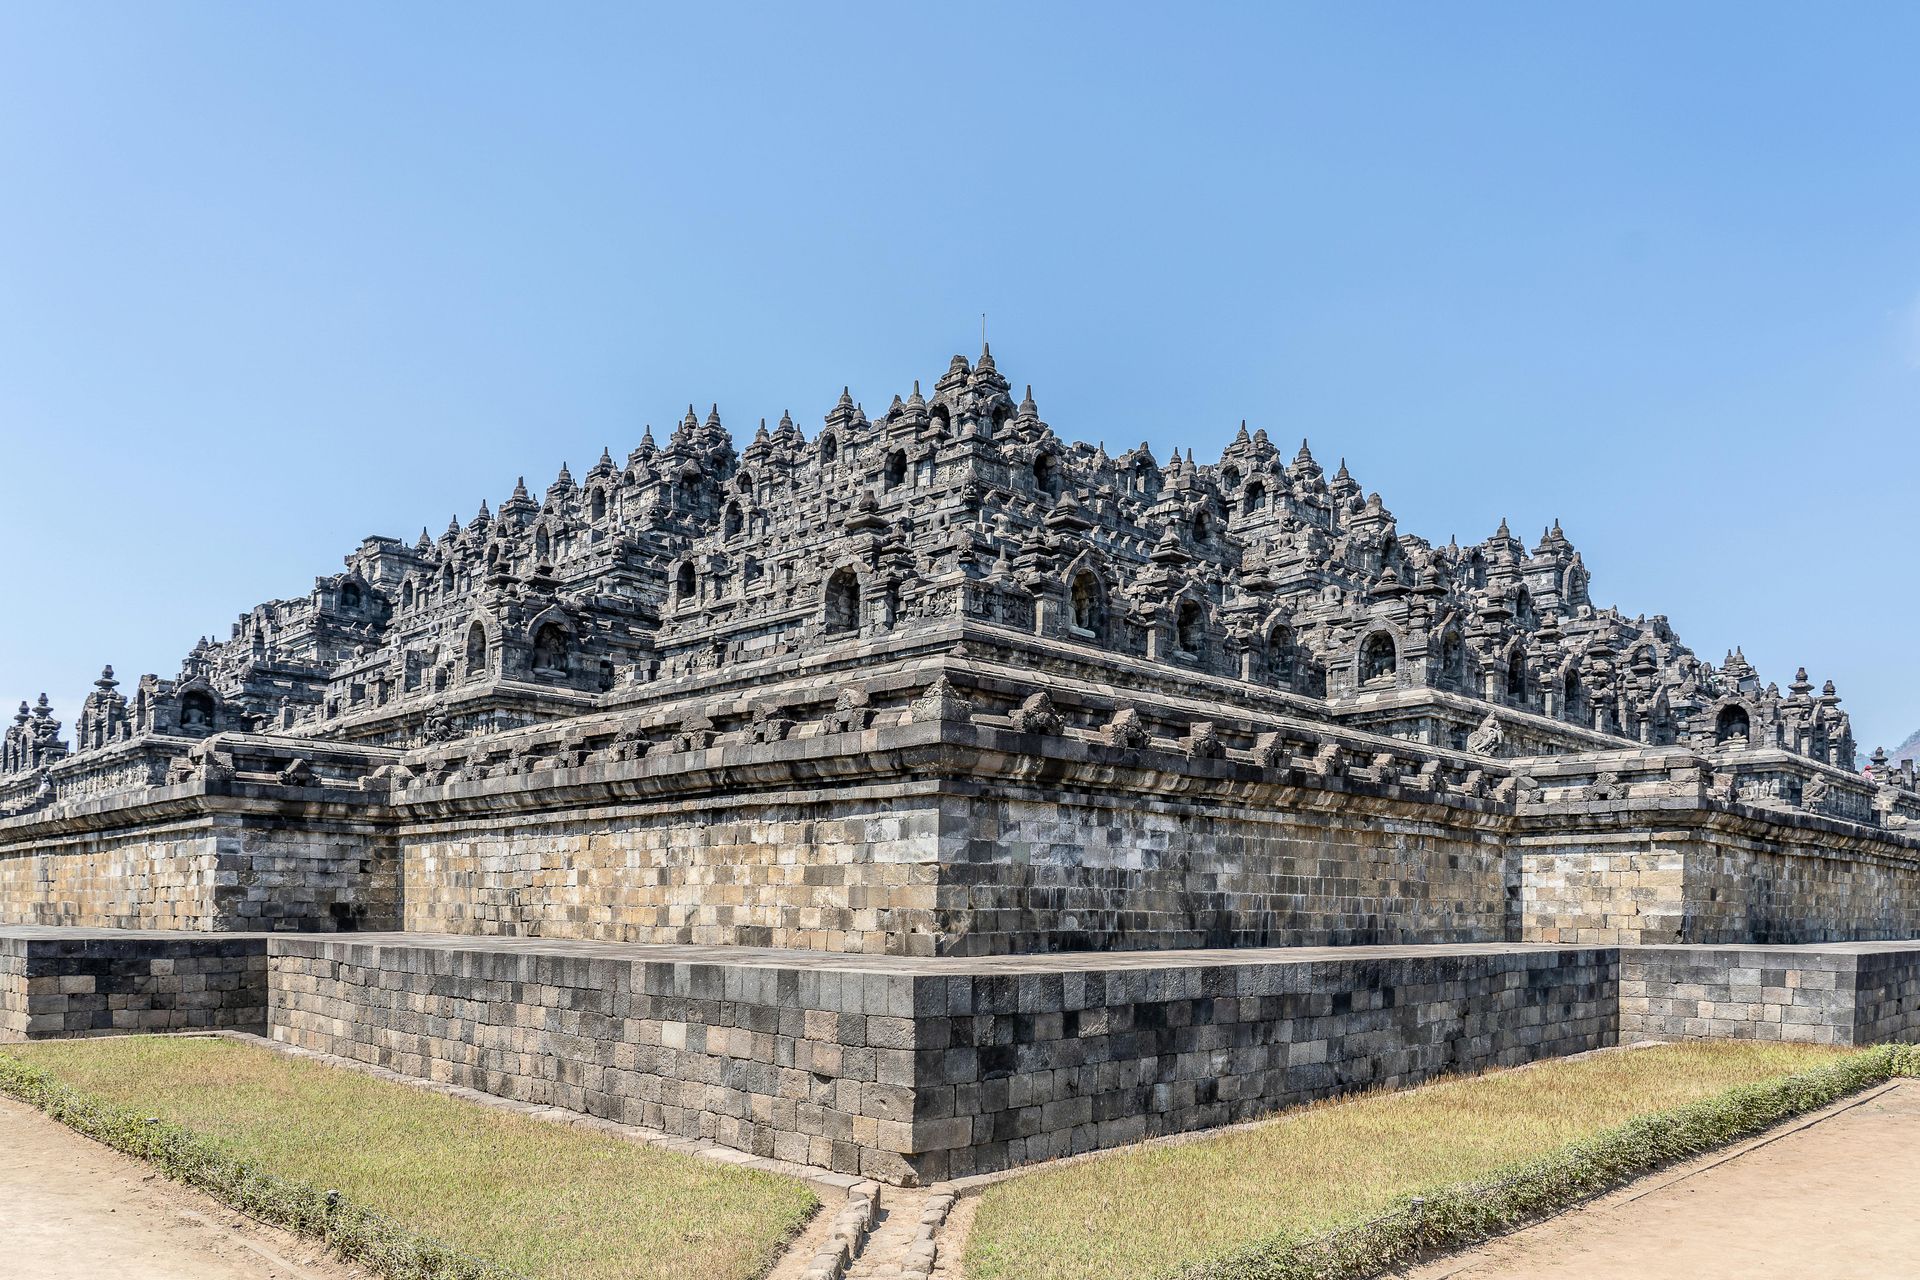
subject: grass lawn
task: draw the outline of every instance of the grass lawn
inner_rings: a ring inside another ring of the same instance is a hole
[[[577,1280],[648,1277],[751,1280],[762,1275],[819,1203],[806,1183],[525,1117],[224,1038],[113,1037],[13,1045],[5,1050],[79,1092],[187,1127],[268,1172],[324,1187],[457,1249],[531,1277]]]
[[[1730,1041],[1665,1045],[1449,1080],[1416,1090],[1377,1094],[1299,1108],[1247,1129],[1192,1141],[1136,1148],[1003,1181],[983,1193],[963,1255],[966,1280],[1142,1280],[1285,1231],[1312,1233],[1373,1217],[1397,1198],[1485,1177],[1509,1165],[1560,1148],[1642,1115],[1701,1100],[1740,1085],[1763,1082],[1836,1061],[1850,1051],[1810,1045]]]

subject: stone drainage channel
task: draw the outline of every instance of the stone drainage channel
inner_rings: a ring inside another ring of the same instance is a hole
[[[871,1182],[850,1188],[847,1203],[834,1219],[829,1236],[800,1274],[800,1280],[932,1280],[940,1253],[935,1239],[955,1202],[953,1193],[936,1189],[881,1188]]]

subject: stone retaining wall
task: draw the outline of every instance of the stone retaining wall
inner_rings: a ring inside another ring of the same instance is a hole
[[[913,978],[908,974],[804,966],[805,958],[753,963],[744,948],[633,948],[605,944],[435,938],[409,935],[378,940],[276,938],[272,958],[270,1033],[275,1040],[409,1074],[714,1142],[760,1155],[897,1181],[911,1174],[915,1030]]]
[[[1855,974],[1855,1043],[1866,1044],[1894,1041],[1909,1042],[1920,1040],[1920,947],[1912,948],[1873,948],[1858,953]]]
[[[267,1022],[267,947],[263,936],[169,934],[156,932],[65,931],[0,928],[0,1042],[111,1033],[223,1029],[264,1032]]]
[[[849,965],[832,957],[738,949],[627,948],[590,943],[487,942],[411,936],[273,939],[271,1035],[289,1044],[537,1103],[552,1104],[771,1156],[897,1182],[936,1180],[1243,1119],[1315,1097],[1603,1047],[1614,1042],[1615,959],[1610,951],[1505,947],[1283,951]]]
[[[935,888],[941,840],[938,802],[922,788],[902,787],[883,793],[801,791],[762,796],[696,798],[519,815],[497,810],[472,818],[407,824],[402,830],[405,926],[409,931],[560,937],[668,944],[772,946],[835,951],[930,955],[936,950]]]
[[[1614,1045],[1616,962],[1608,949],[1431,948],[1414,955],[1398,948],[1315,949],[1296,959],[1282,952],[1216,954],[1201,962],[1072,967],[920,978],[916,1057],[915,1168],[929,1179],[962,1176],[1255,1118],[1281,1107],[1366,1088],[1404,1086],[1447,1072],[1506,1066]]]
[[[1431,943],[1502,940],[1511,928],[1508,864],[1499,839],[1447,807],[1355,795],[1286,810],[1218,801],[983,788],[952,781],[877,794],[806,792],[714,802],[666,802],[573,813],[510,816],[407,826],[402,834],[407,928],[412,931],[703,945],[725,944],[927,956],[1211,946]]]
[[[1568,946],[1799,942],[1920,936],[1920,840],[1904,822],[1741,798],[1739,765],[1672,749],[1516,761],[1364,736],[1336,726],[1206,712],[1159,690],[1157,707],[1060,689],[1058,706],[986,680],[976,706],[940,677],[941,697],[923,696],[929,672],[898,669],[869,704],[823,711],[825,689],[787,690],[779,707],[742,695],[637,716],[597,715],[568,726],[528,726],[409,749],[355,748],[335,760],[303,740],[229,734],[162,786],[66,794],[0,820],[0,922],[249,930],[412,930],[483,936],[541,936],[680,945],[745,945],[902,956],[968,956],[1197,947],[1429,944],[1513,940]]]
[[[1911,1039],[1920,1031],[1920,943],[1840,944],[1817,946],[1698,947],[1682,946],[1623,948],[1620,953],[1620,1035],[1623,1042],[1644,1039],[1740,1038],[1852,1045]]]
[[[1216,793],[1156,794],[957,786],[945,806],[938,898],[952,936],[942,954],[989,955],[1095,950],[1498,942],[1516,931],[1514,873],[1502,835],[1475,810],[1422,798],[1303,788],[1289,796],[1238,801],[1225,786]]]
[[[203,813],[184,818],[169,818],[131,830],[76,833],[48,839],[31,850],[0,850],[0,923],[60,927],[214,931],[307,930],[390,928],[398,923],[398,877],[393,842],[362,827],[273,814]]]
[[[1851,833],[1779,824],[1762,835],[1711,829],[1689,844],[1687,859],[1688,926],[1682,941],[1694,943],[1806,943],[1913,938],[1920,935],[1920,866],[1911,849],[1880,847]]]
[[[213,929],[219,917],[215,891],[218,859],[209,823],[193,820],[155,824],[134,832],[102,834],[82,840],[53,842],[27,852],[10,850],[0,857],[0,922],[60,926],[172,929]]]
[[[26,1040],[28,1034],[30,1001],[26,973],[26,956],[24,947],[5,937],[0,937],[0,1043]]]
[[[1920,1034],[1920,943],[1856,943],[1819,946],[1579,948],[1513,944],[1220,950],[966,958],[858,957],[808,951],[422,935],[228,935],[26,928],[0,929],[0,1039],[221,1027],[260,1030],[287,1044],[537,1104],[552,1105],[766,1156],[899,1183],[947,1179],[1244,1120],[1312,1099],[1650,1039],[1749,1038],[1857,1044]]]
[[[1662,944],[1683,941],[1687,911],[1685,885],[1687,853],[1683,845],[1658,845],[1644,833],[1609,836],[1584,836],[1570,832],[1525,841],[1519,857],[1523,923],[1520,936],[1530,942],[1572,945]]]
[[[1738,946],[1920,938],[1920,854],[1902,838],[1882,838],[1856,826],[1788,812],[1729,814],[1674,799],[1650,803],[1616,802],[1611,814],[1582,814],[1575,805],[1553,806],[1544,818],[1531,816],[1511,842],[1520,890],[1518,938],[1529,942],[1619,946],[1685,944]]]

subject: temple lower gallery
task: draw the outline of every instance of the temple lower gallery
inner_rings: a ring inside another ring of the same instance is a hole
[[[1767,684],[1737,650],[1715,666],[1686,648],[1666,620],[1593,605],[1586,564],[1556,523],[1530,549],[1506,527],[1469,547],[1401,532],[1379,495],[1242,425],[1217,462],[1061,441],[983,352],[872,417],[845,393],[810,438],[785,414],[738,449],[716,410],[573,474],[411,543],[373,536],[302,597],[259,604],[128,695],[107,668],[67,738],[44,697],[22,708],[0,747],[0,1040],[218,1026],[416,1075],[897,1184],[938,1180],[1244,1119],[1313,1097],[1644,1039],[1735,1036],[1864,1043],[1920,1030],[1920,799],[1911,765],[1861,764],[1833,684]]]

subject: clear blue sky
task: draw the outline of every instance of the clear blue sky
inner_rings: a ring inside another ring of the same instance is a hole
[[[188,645],[260,599],[303,594],[368,532],[410,537],[504,496],[520,472],[538,486],[714,400],[737,432],[789,408],[811,432],[846,382],[871,409],[976,346],[986,310],[997,360],[1063,436],[1218,452],[1241,420],[1349,464],[1414,533],[1481,539],[1506,515],[1529,540],[1557,516],[1588,559],[1596,600],[1667,615],[1703,656],[1740,643],[1767,679],[1836,678],[1866,748],[1920,728],[1912,558],[1920,385],[1920,8],[1886,5],[821,6],[52,4],[0,3],[0,696],[50,692],[69,723],[99,664],[172,675]]]

